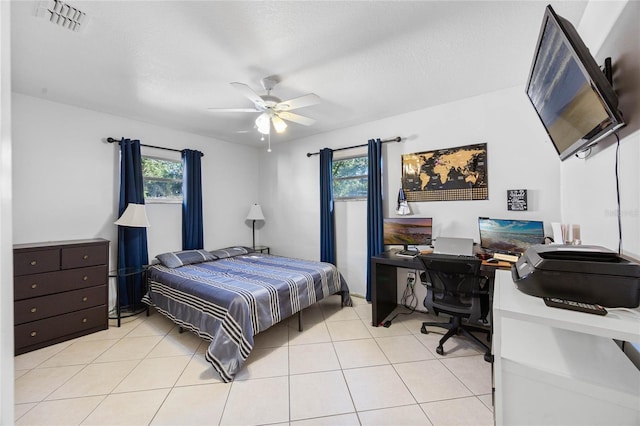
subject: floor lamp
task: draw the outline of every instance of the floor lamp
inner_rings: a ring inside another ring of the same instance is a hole
[[[255,244],[255,224],[256,220],[260,220],[264,221],[264,217],[263,213],[259,204],[254,204],[252,205],[251,205],[249,213],[246,219],[248,220],[252,220],[253,230],[253,244],[252,248],[255,250],[256,245]]]
[[[137,228],[146,228],[150,227],[144,204],[128,203],[127,207],[115,223],[119,226]],[[120,280],[124,280],[125,287],[127,287],[129,282],[136,279],[137,275],[141,277],[143,284],[146,280],[146,267],[134,268],[128,271],[121,268],[120,264],[114,277],[117,277],[116,290],[116,312],[117,326],[120,327],[122,316],[120,304]],[[146,309],[148,315],[148,306],[141,310],[135,308],[135,303],[130,301],[130,309],[133,311],[127,316],[139,313]],[[129,293],[135,300],[135,290],[130,290]]]

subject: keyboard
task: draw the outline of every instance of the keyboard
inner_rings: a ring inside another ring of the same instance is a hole
[[[421,253],[420,252],[415,250],[402,250],[395,253],[397,256],[410,257],[414,257]]]
[[[436,253],[433,253],[424,255],[425,256],[430,257],[428,258],[439,260],[439,259],[446,260],[467,260],[478,261],[480,260],[477,256],[473,255],[460,255],[448,254]]]

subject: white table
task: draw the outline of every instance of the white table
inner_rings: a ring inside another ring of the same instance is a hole
[[[612,339],[631,342],[640,342],[640,310],[636,308],[637,314],[623,311],[612,311],[603,316],[547,307],[542,298],[530,296],[519,291],[513,282],[509,271],[496,271],[493,304],[493,349],[494,355],[495,419],[497,425],[640,425],[640,372]]]

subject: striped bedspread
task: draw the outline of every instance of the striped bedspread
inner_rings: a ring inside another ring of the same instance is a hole
[[[342,291],[343,304],[351,305],[347,285],[333,264],[254,253],[250,254],[173,268],[157,265],[150,267],[148,291],[143,300],[182,327],[190,330],[211,342],[205,356],[226,383],[231,381],[251,352],[256,334],[328,296]]]

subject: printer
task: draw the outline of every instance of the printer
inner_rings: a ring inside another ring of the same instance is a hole
[[[607,307],[621,307],[634,308],[640,305],[640,265],[619,255],[615,252],[599,246],[551,245],[539,245],[530,246],[511,268],[512,278],[518,289],[526,294],[539,297],[555,297],[584,303],[597,304]]]

